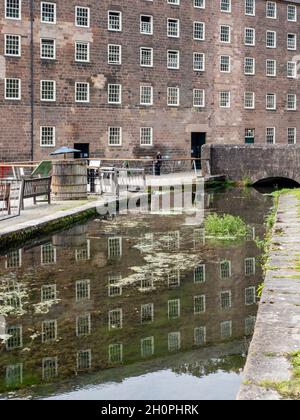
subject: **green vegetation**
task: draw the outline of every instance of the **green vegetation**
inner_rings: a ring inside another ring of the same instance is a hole
[[[262,283],[258,286],[257,291],[257,295],[259,299],[263,296],[262,295],[265,285],[266,284]]]
[[[261,382],[259,385],[263,387],[276,390],[279,394],[285,398],[300,400],[300,350],[299,350],[287,356],[292,366],[292,376],[290,380],[278,382],[266,381]]]
[[[205,229],[207,237],[212,237],[216,239],[223,240],[234,240],[245,237],[248,233],[248,229],[247,225],[240,217],[227,214],[219,215],[215,213],[208,216],[205,221]]]

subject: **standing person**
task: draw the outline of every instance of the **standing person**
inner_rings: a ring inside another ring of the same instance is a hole
[[[162,160],[162,156],[160,152],[158,152],[156,157],[155,164],[155,174],[156,176],[160,176],[161,174]]]

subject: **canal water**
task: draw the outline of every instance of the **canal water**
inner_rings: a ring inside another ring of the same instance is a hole
[[[262,281],[262,273],[259,262],[260,252],[254,240],[264,236],[264,220],[272,205],[272,199],[253,190],[229,189],[225,191],[210,191],[205,194],[205,214],[212,212],[240,215],[248,224],[248,237],[237,243],[221,243],[207,239],[203,226],[180,212],[121,215],[104,220],[99,218],[8,252],[0,256],[0,398],[90,399],[109,400],[141,399],[148,400],[185,399],[235,399],[242,380],[242,373],[255,322],[257,310],[257,287]]]

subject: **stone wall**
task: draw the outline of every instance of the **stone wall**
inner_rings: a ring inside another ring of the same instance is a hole
[[[230,180],[239,181],[248,178],[254,183],[267,178],[279,177],[291,179],[300,183],[300,174],[299,170],[300,164],[300,146],[290,145],[278,145],[274,146],[260,145],[251,146],[247,145],[206,145],[203,149],[203,157],[204,161],[203,168],[204,176],[213,175],[226,175]]]

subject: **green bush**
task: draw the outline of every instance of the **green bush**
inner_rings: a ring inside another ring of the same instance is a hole
[[[205,226],[206,236],[210,236],[219,239],[236,239],[247,236],[248,231],[247,225],[240,217],[227,214],[220,215],[216,214],[211,214],[206,218],[205,222]]]

